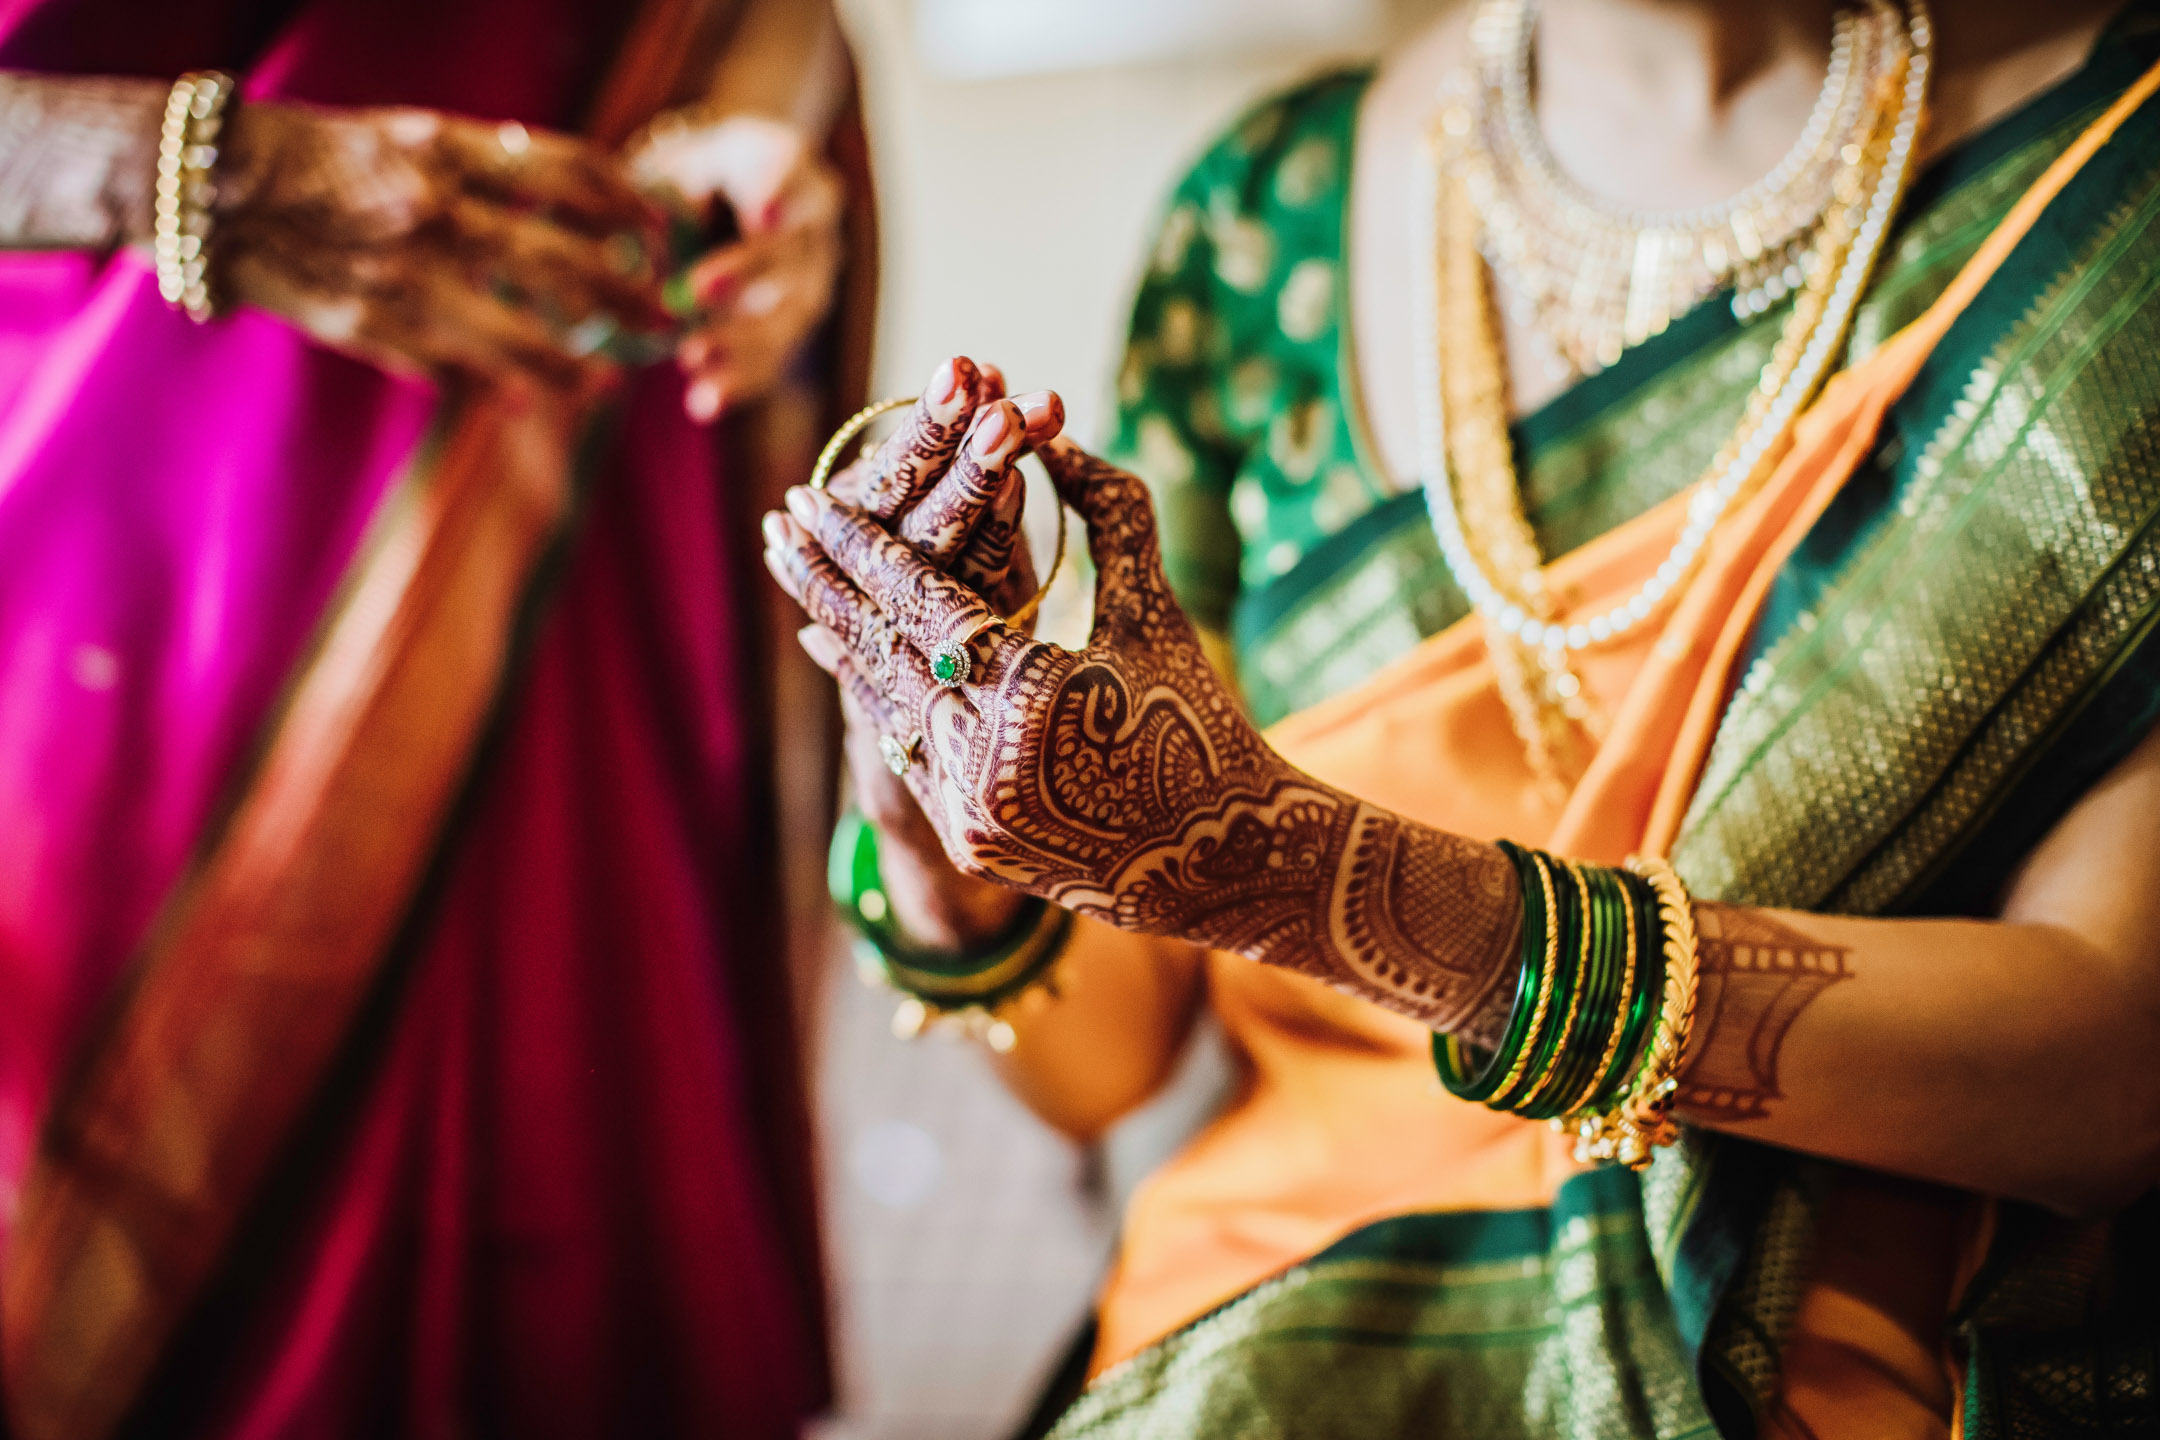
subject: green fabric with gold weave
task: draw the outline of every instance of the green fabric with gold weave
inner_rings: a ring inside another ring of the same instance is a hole
[[[2072,183],[1950,333],[1890,420],[1878,449],[1782,573],[1674,856],[1690,886],[1707,897],[1853,913],[1983,914],[2020,855],[2160,719],[2160,425],[2160,103],[2148,103]],[[1747,1435],[1776,1388],[1778,1347],[1806,1281],[1816,1172],[1812,1164],[1748,1143],[1693,1133],[1642,1178],[1607,1170],[1570,1181],[1549,1212],[1403,1216],[1363,1230],[1105,1373],[1061,1418],[1055,1436],[1566,1437]],[[1364,72],[1326,77],[1258,108],[1203,157],[1174,194],[1136,304],[1114,450],[1155,489],[1171,577],[1198,621],[1228,638],[1244,695],[1263,724],[1354,686],[1468,610],[1442,565],[1411,478],[1387,476],[1363,430],[1343,316],[1346,177]],[[2160,1263],[2151,1222],[2073,1226],[2013,1207],[1953,1336],[1968,1358],[1967,1433],[1976,1439],[2160,1433]],[[1562,554],[1691,483],[1733,426],[1783,315],[1741,324],[1713,300],[1515,427],[1528,510],[1545,554]],[[1917,183],[1854,333],[1862,353],[1924,309],[2041,169],[2160,52],[2160,5],[2125,10],[2078,74],[1937,162]]]

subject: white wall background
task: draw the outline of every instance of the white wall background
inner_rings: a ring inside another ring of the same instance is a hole
[[[841,0],[865,79],[886,241],[877,380],[885,390],[911,393],[941,357],[957,351],[1000,364],[1018,389],[1054,387],[1066,398],[1075,434],[1097,439],[1141,251],[1160,199],[1196,153],[1238,109],[1282,83],[1373,47],[1381,33],[1429,6],[1416,0]],[[1083,68],[963,79],[998,62],[1023,71],[1045,66],[1061,37]],[[1003,13],[996,46],[958,43],[961,19]],[[924,34],[940,47],[936,72],[916,42]],[[1152,52],[1182,57],[1135,63],[1107,62]],[[1041,44],[1014,17],[1039,18]]]

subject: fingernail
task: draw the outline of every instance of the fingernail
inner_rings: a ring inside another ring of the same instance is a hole
[[[803,627],[797,634],[798,642],[805,652],[823,668],[830,670],[839,658],[840,647],[836,637],[819,625],[814,624]]]
[[[818,517],[818,509],[814,492],[806,486],[790,487],[783,498],[790,513],[805,527],[814,527]]]
[[[936,407],[946,407],[954,401],[958,394],[959,383],[954,362],[949,359],[941,363],[931,378],[925,397],[929,404]]]
[[[983,412],[976,423],[970,443],[971,451],[978,460],[989,460],[1005,440],[1009,431],[1008,406],[1004,401]]]
[[[762,559],[769,573],[785,592],[792,596],[796,593],[794,584],[789,573],[785,557],[778,551],[768,549],[762,552]]]
[[[767,544],[776,547],[784,546],[787,542],[785,523],[784,519],[778,512],[767,512],[763,518],[761,526],[762,534]]]
[[[1053,391],[1033,391],[1012,401],[1022,412],[1025,428],[1032,437],[1045,438],[1062,427],[1064,413],[1061,399]]]
[[[717,417],[721,409],[723,396],[720,386],[714,381],[702,380],[691,384],[685,396],[685,408],[688,415],[694,422],[707,423]]]

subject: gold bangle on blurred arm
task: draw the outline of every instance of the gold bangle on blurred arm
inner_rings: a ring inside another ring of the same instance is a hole
[[[826,489],[847,445],[880,416],[914,405],[918,397],[894,397],[877,401],[865,406],[842,423],[823,447],[814,463],[808,484],[813,489]],[[1009,616],[1003,617],[1009,625],[1024,625],[1034,618],[1061,572],[1068,537],[1066,509],[1060,501],[1057,512],[1057,531],[1050,565],[1035,593]]]

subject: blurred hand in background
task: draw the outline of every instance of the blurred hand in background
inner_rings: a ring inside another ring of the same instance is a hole
[[[492,384],[516,380],[571,387],[592,378],[599,363],[581,354],[573,336],[578,323],[601,315],[628,329],[669,325],[650,262],[639,257],[659,253],[663,216],[634,190],[616,160],[581,140],[516,124],[472,121],[412,108],[337,109],[265,100],[237,108],[220,177],[217,245],[229,298],[279,314],[319,340],[396,372]]]
[[[641,185],[672,190],[710,224],[723,204],[734,217],[738,236],[695,260],[686,276],[697,314],[678,346],[678,359],[691,380],[684,401],[691,418],[704,422],[771,389],[824,317],[832,301],[842,258],[842,190],[838,175],[792,125],[758,116],[738,115],[715,121],[662,120],[635,146],[629,159],[629,174]]]

